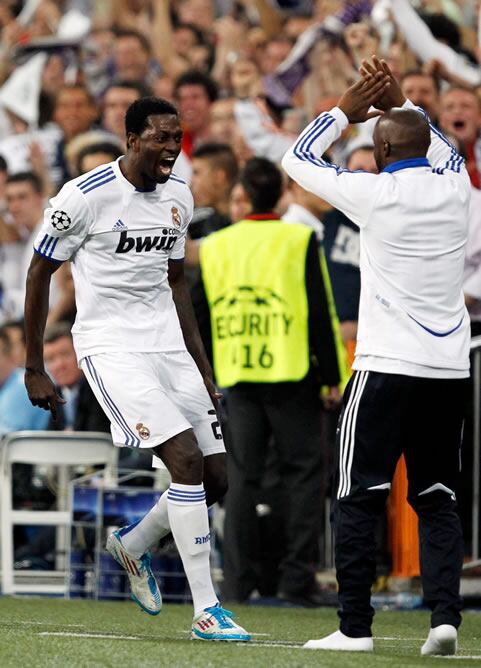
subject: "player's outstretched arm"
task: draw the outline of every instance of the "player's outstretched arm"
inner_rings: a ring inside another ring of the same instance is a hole
[[[24,319],[25,323],[26,347],[26,362],[25,383],[29,398],[32,404],[51,411],[53,418],[56,419],[57,409],[57,403],[65,403],[57,394],[53,382],[45,371],[43,355],[43,339],[49,307],[49,295],[51,276],[61,265],[57,262],[51,262],[35,252],[30,265],[27,278]]]
[[[184,339],[187,349],[193,358],[202,376],[205,385],[215,407],[217,408],[219,400],[222,395],[217,392],[214,384],[212,369],[206,355],[195,316],[188,287],[185,279],[184,270],[184,262],[181,260],[169,260],[168,278],[177,312]]]

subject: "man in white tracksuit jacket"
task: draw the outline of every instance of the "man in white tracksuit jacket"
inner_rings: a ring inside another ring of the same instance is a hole
[[[339,585],[340,630],[326,638],[307,642],[306,648],[371,651],[373,647],[371,627],[374,612],[370,604],[370,593],[375,574],[374,526],[386,502],[397,460],[405,453],[409,483],[408,500],[419,516],[421,572],[425,599],[432,611],[431,629],[422,654],[455,654],[461,606],[459,584],[463,556],[462,533],[456,510],[455,490],[459,465],[459,450],[468,384],[470,329],[463,293],[463,271],[471,185],[462,159],[422,111],[406,100],[386,64],[374,58],[372,63],[364,63],[363,78],[344,94],[338,105],[312,122],[283,157],[283,167],[291,178],[344,213],[360,228],[361,293],[355,371],[347,388],[337,434],[338,453],[332,513],[336,542],[336,566]],[[366,120],[371,103],[384,112],[374,131],[375,153],[379,174],[346,171],[326,162],[322,156],[350,122]]]

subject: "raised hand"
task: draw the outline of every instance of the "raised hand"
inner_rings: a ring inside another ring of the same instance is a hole
[[[375,107],[383,111],[386,111],[394,107],[401,107],[406,100],[398,82],[392,73],[386,61],[382,59],[381,60],[375,55],[373,55],[370,62],[364,58],[359,71],[364,80],[380,74],[389,78],[390,85],[386,87],[376,101],[373,103]]]
[[[386,90],[390,85],[390,80],[389,76],[381,72],[375,72],[374,75],[367,73],[358,81],[348,88],[339,101],[338,106],[346,115],[350,123],[358,123],[363,122],[371,118],[382,115],[382,111],[377,111],[369,112],[369,108],[380,98],[385,94]]]

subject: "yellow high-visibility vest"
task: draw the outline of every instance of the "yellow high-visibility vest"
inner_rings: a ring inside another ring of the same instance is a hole
[[[301,224],[286,224],[277,220],[268,221],[246,220],[212,234],[202,242],[200,253],[202,275],[210,310],[215,375],[220,387],[229,387],[241,382],[264,383],[302,380],[307,374],[309,367],[308,303],[305,282],[306,256],[312,230]]]

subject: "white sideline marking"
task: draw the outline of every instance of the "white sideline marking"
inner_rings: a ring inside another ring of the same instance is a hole
[[[68,632],[40,632],[36,635],[43,636],[72,637],[85,638],[113,639],[128,640],[143,640],[144,638],[133,636],[123,636],[103,634],[82,633]]]
[[[64,627],[73,628],[84,628],[84,625],[80,624],[66,624],[62,623],[60,624],[56,622],[31,621],[21,621],[15,620],[15,624],[30,626],[58,626],[60,625]],[[13,623],[12,621],[7,623]]]
[[[136,636],[127,636],[103,634],[72,632],[63,632],[45,631],[36,634],[40,636],[59,637],[90,638],[95,639],[141,640],[145,640],[145,638]],[[240,642],[235,644],[239,646],[249,647],[276,648],[303,649],[303,644],[293,641],[260,641],[258,642]],[[456,655],[452,656],[434,657],[435,658],[457,660],[481,660],[481,655]],[[401,639],[400,637],[377,637],[376,640],[394,640]],[[39,624],[39,622],[26,622],[26,624]],[[262,635],[266,636],[270,634],[252,634],[257,636]],[[419,640],[413,638],[411,640]],[[69,625],[72,626],[79,626],[77,625]],[[405,637],[403,640],[407,640]]]
[[[45,631],[36,634],[40,636],[69,637],[83,638],[104,639],[135,640],[145,640],[145,638],[136,636],[124,636],[103,634],[67,632],[55,632]],[[297,643],[293,641],[282,641],[278,642],[272,641],[261,641],[259,642],[240,642],[235,644],[244,646],[265,647],[280,647],[295,648],[297,649],[302,648],[302,644]],[[259,635],[270,635],[268,634],[256,634]]]
[[[465,659],[474,660],[472,659],[477,660],[481,659],[481,655],[452,655],[448,656],[435,656],[431,658],[435,658],[448,659],[455,660],[467,660]]]
[[[392,641],[392,640],[413,641],[424,641],[425,639],[424,637],[422,638],[407,637],[401,636],[395,636],[391,637],[373,637],[373,640]]]
[[[303,649],[303,644],[294,643],[289,641],[271,642],[251,642],[240,642],[235,644],[238,646],[253,647],[272,648],[276,648],[280,647],[292,649]]]

